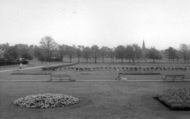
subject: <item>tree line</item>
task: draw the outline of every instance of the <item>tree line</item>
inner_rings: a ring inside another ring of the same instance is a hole
[[[165,59],[163,58],[168,59],[169,62],[178,62],[182,59],[185,63],[189,63],[190,57],[190,46],[189,46],[185,44],[181,44],[179,49],[176,49],[172,47],[168,47],[167,49],[163,50],[159,50],[153,47],[154,48],[149,48],[143,49],[139,46],[137,44],[127,45],[120,45],[114,48],[110,48],[106,46],[100,47],[96,45],[90,46],[92,47],[86,46],[81,46],[83,45],[76,46],[74,45],[72,46],[64,44],[61,45],[56,43],[56,42],[53,38],[49,36],[45,36],[40,40],[40,44],[38,45],[34,45],[18,44],[11,46],[8,44],[0,44],[0,61],[5,60],[12,61],[16,59],[23,58],[30,60],[34,58],[36,58],[40,61],[49,61],[47,62],[56,61],[64,61],[65,58],[69,59],[69,62],[73,62],[73,59],[77,59],[77,62],[80,63],[82,59],[87,63],[91,60],[92,62],[92,59],[94,63],[98,63],[98,61],[104,63],[105,59],[109,59],[109,62],[114,63],[116,60],[122,62],[127,62],[134,63],[138,61],[144,61],[151,60],[152,62],[156,62],[156,60]]]

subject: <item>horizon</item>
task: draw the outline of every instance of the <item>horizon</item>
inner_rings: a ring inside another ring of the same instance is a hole
[[[72,44],[68,46],[77,46],[92,47],[94,45],[96,45],[100,48],[105,46],[106,47],[111,48],[115,48],[120,45],[124,46],[133,45],[137,43],[132,43],[134,44],[124,44],[126,45],[120,44],[116,46],[111,47],[104,45],[101,46],[96,44],[88,45],[80,45]],[[145,48],[150,49],[151,48],[155,48],[162,51],[163,50],[165,50],[170,47],[174,48],[178,50],[179,50],[181,44],[182,45],[184,43],[179,44],[179,46],[177,48],[172,46],[168,46],[167,48],[163,49],[158,49],[158,48],[153,46],[149,47],[146,47],[146,40],[145,43]],[[28,45],[29,46],[34,45],[35,46],[39,46],[40,44],[40,40],[38,44],[33,44],[21,43],[17,43],[13,44],[9,43],[5,42],[7,43],[1,43],[0,45],[3,44],[9,44],[11,46],[22,44]],[[141,45],[137,44],[138,46],[142,48],[143,46],[143,40]],[[69,45],[67,44],[60,44],[55,41],[57,40],[53,40],[59,45]],[[186,45],[190,45],[190,44],[186,44]]]
[[[40,0],[36,1],[28,0],[2,0],[0,3],[0,38],[1,36],[0,44],[7,43],[11,45],[17,44],[38,45],[41,39],[45,36],[50,36],[59,44],[92,46],[93,45],[112,47],[115,47],[119,45],[124,45],[138,44],[141,48],[144,39],[147,48],[155,47],[160,50],[166,49],[169,47],[179,48],[180,44],[189,44],[190,35],[188,33],[190,30],[190,1],[186,0],[162,0],[158,1],[154,0],[136,0],[132,1],[126,0],[95,0],[69,0],[71,1],[63,0]]]

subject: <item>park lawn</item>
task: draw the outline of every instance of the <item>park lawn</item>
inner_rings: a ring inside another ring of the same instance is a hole
[[[30,64],[24,65],[21,67],[24,68],[37,67],[42,66],[48,66],[62,64],[71,64],[69,63],[55,62],[41,62],[34,60],[30,60],[29,63]],[[15,65],[11,65],[5,66],[0,66],[0,71],[7,70],[19,70],[19,64]]]
[[[76,82],[47,82],[49,79],[49,75],[11,75],[12,72],[0,73],[0,80],[8,80],[10,81],[0,82],[0,119],[66,119],[127,119],[125,118],[134,119],[189,119],[190,114],[187,110],[186,112],[181,111],[177,112],[171,111],[167,108],[152,98],[158,95],[164,90],[170,88],[178,88],[189,87],[190,82],[136,82],[118,81],[114,80],[117,74],[114,70],[108,71],[103,70],[95,71],[83,71],[79,72],[75,71],[69,71],[63,70],[54,72],[55,73],[69,73],[73,78],[77,80]],[[37,94],[40,93],[61,93],[70,95],[81,98],[81,102],[79,104],[72,106],[63,108],[45,109],[31,109],[21,108],[14,105],[12,103],[14,100],[22,96],[33,94]],[[135,80],[136,79],[147,79],[147,76],[140,76],[134,75],[130,77]],[[28,72],[40,72],[40,69],[38,69],[25,71]],[[150,76],[149,79],[159,79],[161,78]],[[24,80],[21,82],[15,82],[11,80]],[[31,80],[39,80],[39,82],[34,82]]]
[[[30,70],[26,70],[7,72],[3,73],[3,75],[0,75],[0,80],[32,80],[47,81],[51,78],[50,77],[49,75],[44,75],[44,73],[57,73],[61,74],[65,73],[70,75],[71,77],[72,78],[78,81],[83,80],[114,80],[118,75],[118,73],[114,70],[104,70],[86,71],[82,71],[66,70],[48,71],[43,71],[40,69],[32,69]],[[185,71],[154,71],[162,74],[160,75],[122,75],[122,77],[124,77],[128,79],[129,80],[162,80],[163,76],[166,74],[184,74],[185,76],[185,80],[189,80],[190,79],[190,75],[189,70]],[[12,73],[19,73],[28,74],[26,75],[12,75]],[[43,74],[41,75],[27,75],[31,73],[32,74]],[[87,67],[90,67],[94,65],[91,65]]]
[[[142,63],[140,64],[134,64],[136,65],[130,64],[80,64],[76,65],[76,66],[84,68],[87,67],[87,68],[90,67],[153,67],[151,66],[155,67],[157,66],[164,67],[184,67],[189,65],[185,64],[175,64],[171,63],[163,64],[146,63]],[[173,70],[175,71],[168,70],[164,70],[160,71],[160,70],[155,71],[153,70],[154,71],[149,70],[148,72],[160,73],[162,75],[130,75],[122,76],[130,80],[137,80],[135,79],[140,80],[160,80],[162,79],[164,75],[171,74],[183,74],[185,75],[185,79],[190,79],[190,70],[185,71],[181,71],[177,70],[179,71]],[[116,71],[110,70],[113,74],[113,75],[117,75]]]
[[[66,73],[72,76],[70,77],[78,81],[83,80],[114,80],[117,76],[118,75],[116,71],[112,69],[113,70],[98,70],[100,69],[93,71],[82,71],[66,70],[48,71],[42,71],[41,68],[37,69],[26,70],[7,72],[3,73],[3,75],[0,75],[0,80],[34,80],[47,81],[50,79],[49,75],[13,75],[10,73],[27,73],[25,74],[34,73],[42,74],[47,73]],[[189,70],[185,71],[152,71],[155,72],[161,73],[161,75],[131,75],[121,76],[126,78],[129,80],[162,80],[163,75],[168,74],[185,74],[185,80],[189,80],[190,79],[190,75]],[[73,67],[84,67],[82,68],[89,67],[125,67],[129,66],[130,68],[130,65],[126,64],[79,64]],[[158,64],[152,64],[152,66],[156,66]],[[184,66],[182,63],[181,66]],[[178,63],[177,65],[179,65]]]
[[[85,71],[81,72],[77,71],[66,71],[68,70],[59,71],[47,72],[49,71],[45,72],[40,70],[42,69],[34,69],[30,70],[22,71],[17,71],[1,73],[0,76],[0,82],[1,80],[6,81],[12,81],[21,80],[26,81],[24,80],[31,81],[29,80],[34,81],[47,81],[51,78],[50,77],[49,75],[14,75],[11,73],[19,72],[28,74],[29,73],[40,73],[38,74],[43,73],[41,74],[46,73],[53,73],[64,74],[62,73],[68,74],[72,77],[70,78],[77,80],[75,81],[88,80],[115,80],[115,79],[117,76],[117,72],[113,71],[114,70],[110,71]]]
[[[190,115],[189,111],[183,112],[177,112],[171,111],[158,102],[152,98],[163,91],[164,89],[176,87],[189,87],[189,83],[180,83],[152,82],[127,82],[123,81],[113,82],[103,82],[98,82],[37,82],[1,82],[0,85],[1,90],[0,101],[1,101],[0,106],[0,118],[5,119],[127,119],[125,118],[134,119],[182,119],[188,119]],[[79,104],[72,106],[63,108],[45,109],[31,109],[21,108],[16,106],[12,104],[12,101],[22,96],[25,96],[30,94],[47,93],[61,93],[70,95],[81,98],[81,102]]]

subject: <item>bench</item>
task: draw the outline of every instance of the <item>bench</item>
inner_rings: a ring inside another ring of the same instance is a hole
[[[138,71],[133,72],[123,71],[118,71],[118,76],[114,79],[119,80],[121,80],[123,78],[120,76],[124,75],[122,76],[127,75],[160,75],[160,73],[154,72],[136,72]]]
[[[72,79],[71,79],[70,75],[66,74],[50,74],[50,81],[52,81],[58,79],[60,81],[66,80],[67,81],[72,81],[72,82],[76,80]]]
[[[117,80],[121,80],[123,78],[120,76],[125,75],[127,74],[123,72],[121,72],[117,70],[118,74],[116,78],[114,79]],[[126,78],[125,77],[125,79],[126,79]]]
[[[164,75],[163,79],[165,80],[169,79],[173,79],[171,80],[173,81],[177,80],[175,79],[182,80],[184,81],[185,75],[181,74],[166,74],[168,75]]]

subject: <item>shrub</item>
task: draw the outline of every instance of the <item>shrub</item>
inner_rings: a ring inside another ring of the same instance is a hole
[[[30,63],[26,60],[21,61],[22,64],[26,64]]]

